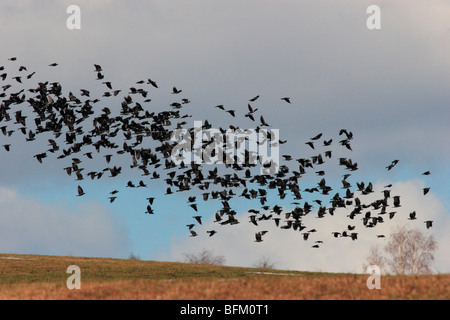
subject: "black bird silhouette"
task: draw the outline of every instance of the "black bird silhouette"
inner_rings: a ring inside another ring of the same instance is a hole
[[[179,90],[175,87],[173,87],[172,93],[175,94],[181,93],[182,91],[183,90]]]
[[[208,230],[210,231],[206,231],[209,235],[210,237],[217,233],[217,231],[213,230]]]
[[[249,114],[251,114],[255,113],[258,109],[259,108],[253,109],[253,107],[249,104],[248,103]]]
[[[336,238],[338,238],[341,233],[339,232],[332,232],[333,236]]]
[[[82,186],[78,186],[78,196],[83,196],[85,194],[82,188],[80,187]]]
[[[433,221],[429,220],[425,221],[425,222],[427,230],[428,229],[432,227],[432,225]]]
[[[141,179],[139,182],[139,187],[147,187],[147,186]]]
[[[261,232],[257,232],[256,234],[255,232],[255,240],[256,238],[255,242],[260,242],[264,241],[262,239],[262,234]]]
[[[196,219],[196,221],[200,224],[202,224],[201,217],[202,216],[195,216],[192,218]]]
[[[400,196],[395,196],[394,195],[393,200],[394,207],[398,207],[402,206],[400,204]]]
[[[231,116],[235,117],[235,110],[227,110],[226,112],[230,114]]]
[[[386,167],[389,171],[390,170],[400,161],[397,159],[395,160],[393,160],[391,164]]]
[[[151,84],[153,87],[158,88],[158,86],[156,82],[151,79],[148,79],[148,84]]]
[[[188,228],[190,230],[196,225],[194,224],[190,224],[186,225]]]
[[[264,118],[261,114],[260,119],[262,127],[263,126],[268,126],[270,125],[266,123]]]
[[[288,97],[284,97],[280,99],[283,100],[287,102],[287,103],[291,103],[290,98]]]

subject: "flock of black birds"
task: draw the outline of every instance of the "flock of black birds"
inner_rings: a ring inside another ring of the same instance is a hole
[[[131,170],[140,170],[143,177],[139,182],[128,180],[126,188],[145,188],[152,179],[160,179],[167,184],[166,196],[177,192],[186,192],[188,205],[195,213],[193,223],[187,225],[191,236],[198,236],[195,227],[202,223],[202,216],[198,214],[197,198],[220,201],[221,205],[215,212],[215,223],[222,226],[240,223],[231,203],[234,196],[256,201],[259,206],[247,209],[249,222],[261,228],[263,221],[272,221],[279,228],[299,232],[304,240],[318,230],[309,228],[304,223],[304,216],[316,213],[318,219],[336,215],[339,210],[346,210],[351,221],[346,230],[332,232],[332,237],[356,240],[359,236],[354,224],[356,217],[361,216],[363,228],[373,228],[384,222],[386,218],[393,219],[397,209],[401,207],[399,195],[391,195],[390,185],[385,186],[378,199],[364,204],[365,196],[375,192],[371,182],[356,182],[356,188],[348,179],[358,168],[358,163],[347,157],[338,157],[338,164],[347,172],[343,175],[341,191],[332,194],[333,189],[325,180],[325,170],[320,170],[327,159],[332,159],[333,139],[324,139],[321,132],[304,142],[316,153],[316,147],[326,147],[324,151],[309,157],[296,158],[287,154],[282,155],[284,162],[292,165],[280,165],[278,172],[271,174],[256,174],[256,164],[249,161],[250,154],[245,151],[245,162],[220,165],[205,165],[192,162],[175,165],[171,159],[171,153],[176,143],[171,138],[174,130],[184,128],[190,115],[184,112],[191,101],[185,98],[178,98],[183,91],[174,86],[170,94],[178,99],[159,112],[152,106],[150,90],[160,90],[158,85],[153,79],[141,80],[135,83],[141,87],[132,87],[126,92],[113,88],[111,81],[105,81],[103,67],[94,63],[96,78],[106,90],[101,97],[108,99],[124,94],[123,99],[117,107],[100,106],[100,98],[91,97],[91,90],[80,89],[78,94],[64,93],[60,82],[36,82],[33,87],[27,89],[24,85],[34,81],[35,72],[29,72],[26,66],[17,66],[16,57],[8,59],[18,73],[12,76],[0,65],[2,86],[0,112],[0,130],[4,136],[9,137],[18,132],[22,134],[27,142],[35,141],[42,134],[48,141],[48,149],[33,156],[41,163],[50,155],[72,162],[64,168],[69,176],[76,176],[76,181],[82,181],[87,175],[92,180],[104,177],[114,178],[123,173],[123,156],[129,158]],[[108,167],[86,173],[81,164],[101,155]],[[300,179],[311,170],[321,179],[311,188],[301,188]],[[339,144],[351,152],[352,132],[342,128],[339,132]],[[259,94],[246,102],[248,110],[244,117],[255,123],[257,109],[253,105],[259,99]],[[145,214],[154,214],[154,195],[149,195]],[[260,114],[256,131],[270,126]],[[217,105],[215,107],[236,118],[236,110]],[[255,232],[255,242],[261,242],[268,230],[263,230]],[[274,193],[280,204],[268,205],[269,193]],[[111,204],[117,199],[119,190],[112,190],[109,197]],[[302,198],[306,194],[319,196],[309,202]],[[11,93],[12,83],[6,84],[9,78],[20,90]],[[386,167],[390,171],[398,164],[399,160],[395,160]],[[290,97],[281,97],[282,103],[292,104]],[[85,194],[82,186],[78,185],[77,197]],[[415,210],[408,215],[411,221],[417,219]],[[323,241],[317,239],[311,247],[318,248]],[[213,126],[205,119],[202,130]],[[11,144],[4,144],[4,149],[9,153],[12,149]],[[216,234],[218,230],[207,230],[209,237]],[[426,228],[432,227],[432,221],[425,221]],[[319,198],[328,196],[329,204]],[[423,190],[424,196],[430,191],[428,187]],[[212,141],[203,141],[204,148]],[[48,67],[57,67],[58,63],[52,63]],[[194,136],[194,129],[189,127],[189,132]],[[224,134],[227,129],[219,128]],[[287,142],[279,140],[280,145]],[[423,175],[431,174],[427,170]],[[267,139],[272,140],[269,133]],[[385,235],[377,235],[380,239]]]

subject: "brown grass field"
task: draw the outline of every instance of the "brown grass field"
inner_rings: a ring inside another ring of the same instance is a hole
[[[450,274],[416,276],[381,276],[381,290],[369,290],[365,284],[369,275],[343,274],[275,270],[163,262],[122,259],[73,257],[6,254],[0,254],[0,299],[7,300],[156,300],[334,300],[424,300],[432,299],[448,300],[450,296]],[[78,265],[81,271],[81,289],[69,290],[65,284],[70,274],[66,273],[68,265]]]

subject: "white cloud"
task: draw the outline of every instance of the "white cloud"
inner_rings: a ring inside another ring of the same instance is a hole
[[[434,234],[439,244],[434,265],[436,272],[450,272],[450,237],[447,232],[450,227],[450,216],[440,201],[431,192],[424,196],[422,190],[425,184],[422,180],[417,179],[394,183],[391,189],[391,196],[401,195],[401,208],[396,208],[397,212],[395,217],[391,220],[384,214],[385,222],[373,228],[364,228],[360,216],[352,220],[347,217],[345,211],[337,211],[333,217],[329,216],[318,220],[313,212],[305,218],[306,231],[314,227],[319,232],[310,234],[308,240],[304,241],[298,231],[278,229],[273,222],[256,227],[243,217],[240,219],[241,223],[233,226],[219,226],[211,221],[196,227],[200,236],[173,242],[170,259],[174,260],[183,261],[183,254],[198,252],[203,249],[211,250],[217,255],[225,256],[227,265],[242,266],[250,266],[262,257],[267,257],[274,263],[277,269],[285,269],[309,271],[350,272],[361,273],[363,264],[369,251],[370,247],[377,245],[382,249],[387,240],[382,238],[377,238],[378,233],[388,235],[394,226],[405,224],[418,228],[428,234]],[[353,241],[349,238],[334,238],[331,231],[344,231],[349,224],[355,225],[359,240]],[[387,183],[379,182],[374,185],[375,193],[369,196],[374,200],[380,198],[379,193]],[[263,230],[270,231],[263,236],[263,242],[255,243],[254,233]],[[428,231],[425,227],[424,220],[434,220],[434,226]],[[418,219],[413,221],[408,220],[409,213],[416,210]],[[206,230],[216,229],[218,233],[210,238],[206,235]],[[316,249],[311,247],[319,239],[324,241],[320,248]]]
[[[114,217],[107,209],[96,203],[85,203],[72,208],[66,203],[48,204],[19,195],[15,190],[0,187],[0,252],[84,256],[126,257],[130,253],[128,239],[128,232]]]

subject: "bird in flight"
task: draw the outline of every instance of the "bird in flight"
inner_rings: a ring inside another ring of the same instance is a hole
[[[156,82],[151,79],[148,79],[148,84],[151,84],[153,87],[158,88],[158,86]]]
[[[83,196],[85,194],[81,186],[78,186],[78,196]]]
[[[395,196],[394,195],[393,200],[394,207],[398,207],[402,206],[400,204],[400,196]]]
[[[390,170],[400,161],[397,159],[395,160],[394,160],[386,167],[389,171]]]
[[[217,233],[217,231],[213,230],[207,230],[209,231],[205,231],[209,234],[209,238],[210,237]]]
[[[263,241],[262,236],[266,233],[268,232],[266,231],[263,231],[255,233],[255,242],[261,242]]]
[[[182,90],[179,90],[175,87],[173,87],[172,92],[174,94],[178,94],[182,92]]]
[[[197,220],[196,221],[200,224],[202,224],[201,216],[196,216],[192,217]]]

